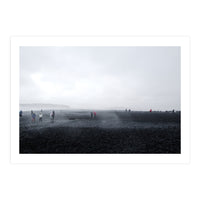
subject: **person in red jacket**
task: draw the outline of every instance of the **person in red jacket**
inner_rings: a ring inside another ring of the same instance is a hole
[[[94,118],[96,118],[96,112],[94,112]]]

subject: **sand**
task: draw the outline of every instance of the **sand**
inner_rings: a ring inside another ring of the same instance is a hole
[[[56,111],[54,121],[51,120],[49,116],[50,111],[43,111],[43,121],[39,123],[39,110],[36,114],[36,122],[32,122],[30,112],[23,112],[23,115],[20,119],[20,153],[88,153],[92,154],[97,153],[145,153],[181,153],[180,138],[181,140],[180,121],[180,112],[173,113],[165,112],[136,112],[114,111],[96,111],[97,115],[96,119],[91,119],[90,116],[91,111],[64,110],[60,111]]]

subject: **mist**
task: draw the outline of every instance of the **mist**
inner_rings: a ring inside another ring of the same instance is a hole
[[[60,104],[69,106],[71,108],[94,109],[123,109],[127,108],[140,111],[152,109],[155,110],[172,110],[170,109],[180,110],[180,79],[181,75],[180,56],[181,47],[87,47],[76,47],[20,47],[20,104],[30,104],[34,103],[49,104]]]

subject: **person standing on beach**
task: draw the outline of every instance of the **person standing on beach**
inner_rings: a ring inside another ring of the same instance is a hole
[[[50,114],[50,118],[52,121],[53,116],[53,112],[51,110]]]
[[[91,112],[91,119],[93,119],[93,112]]]
[[[33,121],[33,111],[31,109],[31,113],[32,123]]]
[[[53,109],[53,121],[55,117],[55,111]]]
[[[94,118],[96,118],[96,112],[94,112]]]
[[[32,122],[35,122],[36,115],[32,110],[31,112],[32,118]]]
[[[41,112],[39,114],[39,121],[43,122],[42,121],[42,116],[43,118],[42,109]]]
[[[19,113],[20,117],[22,117],[22,111],[21,109]]]
[[[55,111],[54,110],[50,113],[50,117],[52,121],[54,120],[55,116]]]

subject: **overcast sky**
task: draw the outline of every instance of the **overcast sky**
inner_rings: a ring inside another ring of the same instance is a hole
[[[122,109],[129,108],[133,110],[149,110],[150,108],[154,110],[167,110],[171,109],[180,110],[180,47],[20,47],[20,103],[41,103],[62,104],[70,106],[71,108],[108,109]]]

